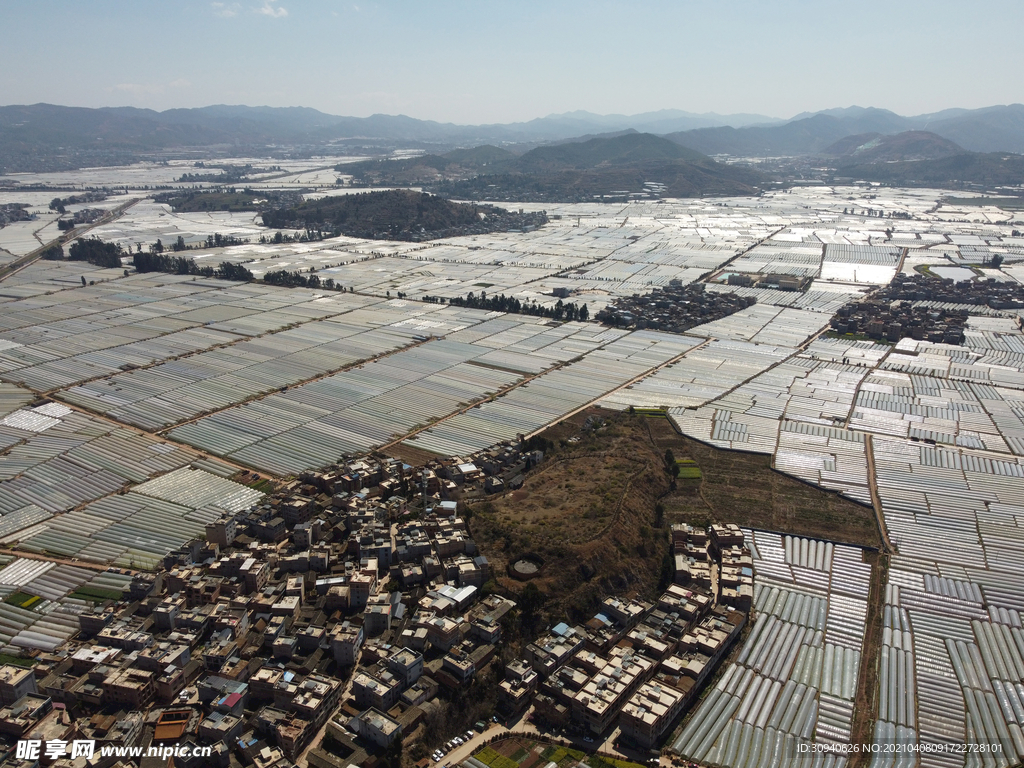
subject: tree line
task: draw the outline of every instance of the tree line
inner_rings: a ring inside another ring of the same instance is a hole
[[[121,247],[113,243],[106,243],[95,237],[76,240],[69,248],[68,257],[70,261],[84,261],[102,268],[119,268],[123,265],[121,259],[125,254]],[[43,256],[49,260],[55,260],[63,257],[63,251],[50,249]]]
[[[70,205],[105,201],[109,195],[105,192],[97,191],[88,191],[78,195],[73,195],[65,198],[55,197],[49,204],[49,209],[63,215],[66,211],[66,206]]]
[[[302,287],[340,291],[345,291],[344,286],[336,284],[333,278],[322,280],[314,273],[303,275],[297,271],[291,272],[284,270],[278,270],[264,274],[263,281],[268,284],[289,287]]]
[[[174,243],[170,246],[172,251],[177,252],[194,249],[201,250],[218,247],[226,247],[247,244],[249,240],[216,233],[212,235],[208,235],[205,241],[193,245],[189,245],[185,243],[183,236],[179,235]],[[159,238],[154,244],[150,246],[150,250],[155,253],[162,253],[165,249],[165,247]]]
[[[479,296],[470,291],[465,297],[454,297],[446,301],[454,306],[544,317],[568,321],[587,321],[589,317],[589,309],[585,303],[565,303],[560,299],[552,306],[539,305],[536,301],[524,302],[514,297],[507,297],[503,294],[496,296],[487,296],[486,292],[481,292]],[[423,296],[422,301],[434,303],[445,303],[445,297]]]
[[[306,229],[302,234],[289,234],[279,231],[272,237],[260,236],[259,241],[262,244],[277,244],[297,242],[317,242],[326,239],[329,235],[319,230]]]
[[[250,282],[257,278],[244,265],[223,261],[215,268],[211,265],[200,266],[190,257],[175,255],[151,250],[145,253],[139,252],[132,255],[134,266],[138,272],[160,272],[173,274],[212,277],[233,281]],[[267,284],[284,287],[302,287],[345,292],[345,287],[335,283],[333,277],[321,280],[318,274],[312,273],[304,275],[296,271],[277,270],[266,273],[262,279]]]
[[[308,200],[295,205],[264,211],[262,217],[265,226],[278,229],[305,229],[307,238],[343,235],[367,239],[386,239],[418,242],[460,235],[478,234],[536,227],[548,222],[544,212],[516,213],[490,205],[456,203],[444,198],[408,190],[386,190]]]
[[[139,273],[153,272],[210,277],[217,277],[222,279],[247,282],[254,280],[253,274],[244,266],[225,261],[215,268],[211,265],[198,266],[191,257],[177,256],[154,252],[144,253],[140,252],[132,255],[134,267]]]

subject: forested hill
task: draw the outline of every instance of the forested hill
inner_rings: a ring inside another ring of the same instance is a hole
[[[409,190],[389,190],[328,197],[306,201],[296,206],[263,212],[264,223],[271,228],[301,228],[362,238],[419,241],[464,235],[536,227],[548,221],[543,213],[515,213],[494,206],[456,203],[441,197]]]
[[[988,188],[1020,185],[1024,175],[1024,156],[1007,153],[962,153],[941,159],[841,165],[834,170],[836,179],[856,179],[878,182],[894,186],[931,187],[962,189],[966,185],[982,186]]]
[[[629,133],[623,135],[538,147],[519,156],[495,147],[397,160],[374,161],[337,166],[339,172],[353,175],[358,183],[376,186],[415,184],[457,199],[563,202],[588,201],[606,195],[619,196],[645,192],[645,184],[656,183],[668,197],[755,194],[763,179],[759,173],[751,169],[718,163],[700,153],[651,134]]]

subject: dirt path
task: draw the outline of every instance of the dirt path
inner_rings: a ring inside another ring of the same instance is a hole
[[[878,708],[878,661],[882,645],[885,590],[888,572],[888,555],[884,553],[865,553],[866,557],[873,558],[865,628],[865,634],[851,732],[851,744],[863,744],[871,741]],[[850,768],[856,768],[867,765],[870,760],[869,753],[861,753],[853,756]]]
[[[883,544],[883,551],[889,554],[897,552],[889,538],[887,528],[885,523],[881,500],[877,488],[876,471],[873,447],[873,437],[870,433],[865,435],[865,453],[867,461],[868,481],[868,486],[879,531]]]
[[[75,559],[70,559],[7,548],[0,548],[0,554],[5,554],[27,559],[50,562],[96,571],[104,572],[110,569],[110,565]],[[121,572],[140,573],[126,568],[118,568]]]

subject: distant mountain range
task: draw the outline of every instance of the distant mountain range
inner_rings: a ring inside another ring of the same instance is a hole
[[[753,114],[720,115],[668,110],[631,115],[599,115],[582,111],[554,115],[518,123],[469,126],[414,119],[406,116],[374,115],[364,118],[334,116],[308,108],[278,108],[217,105],[203,108],[156,111],[126,107],[93,109],[38,104],[0,107],[0,171],[51,170],[126,161],[143,155],[192,148],[214,148],[228,154],[245,149],[282,149],[315,151],[361,144],[451,148],[487,144],[531,146],[583,136],[605,136],[632,131],[665,135],[674,142],[707,155],[723,154],[754,157],[820,154],[845,137],[866,134],[888,135],[924,129],[969,151],[1024,153],[1024,105],[1017,104],[973,110],[956,109],[908,118],[883,109],[853,107],[800,115],[789,121]]]
[[[808,155],[818,154],[845,137],[867,133],[888,134],[925,130],[957,144],[968,151],[1024,153],[1024,104],[1013,104],[974,110],[952,110],[914,117],[903,117],[887,110],[855,107],[802,116],[778,125],[738,127],[724,126],[695,129],[668,134],[666,138],[709,155],[723,154],[754,157]]]
[[[783,123],[780,119],[754,114],[742,114],[722,115],[714,113],[697,114],[678,110],[669,109],[632,115],[601,115],[585,111],[581,111],[552,115],[527,122],[484,127],[497,129],[506,128],[536,139],[550,139],[565,138],[587,134],[616,132],[631,129],[643,133],[662,134],[708,127],[725,126],[738,127]]]
[[[468,146],[490,143],[534,144],[567,139],[585,134],[632,130],[664,133],[714,125],[745,125],[770,122],[774,119],[758,115],[698,115],[673,109],[630,116],[574,112],[504,125],[465,126],[382,114],[361,118],[334,116],[308,108],[279,108],[218,105],[193,109],[175,109],[162,112],[128,107],[94,109],[39,104],[0,107],[0,172],[52,170],[127,161],[134,156],[180,148],[212,147],[224,150],[276,147],[285,145],[323,148],[337,142],[381,144]]]
[[[712,161],[714,155],[757,158],[784,157],[807,158],[835,175],[896,184],[953,185],[957,184],[1020,185],[1024,148],[1024,105],[1014,104],[973,110],[955,109],[907,118],[884,109],[853,107],[799,115],[788,122],[754,114],[722,115],[665,110],[634,115],[598,115],[580,110],[518,123],[471,126],[420,120],[404,116],[339,117],[307,108],[216,106],[160,112],[133,108],[87,109],[40,104],[0,107],[0,173],[61,170],[171,157],[217,158],[251,154],[297,156],[359,152],[383,154],[394,148],[422,148],[428,154],[405,161],[377,161],[342,168],[372,184],[417,184],[447,195],[469,199],[571,201],[638,191],[652,183],[659,194],[675,196],[751,194],[770,180],[757,169]]]

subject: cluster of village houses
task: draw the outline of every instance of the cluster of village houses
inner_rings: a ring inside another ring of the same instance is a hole
[[[304,475],[240,514],[222,516],[207,526],[206,536],[166,555],[163,572],[136,575],[122,600],[102,602],[80,616],[80,633],[58,652],[39,654],[32,669],[0,667],[0,730],[10,741],[29,738],[147,746],[154,744],[214,745],[211,757],[174,757],[174,766],[288,766],[304,751],[310,766],[374,766],[394,741],[412,735],[446,692],[468,684],[490,664],[502,642],[502,625],[517,603],[493,592],[495,575],[472,539],[456,498],[491,493],[522,482],[522,474],[544,457],[508,443],[478,454],[415,468],[391,458],[366,458]],[[753,591],[751,557],[736,526],[712,526],[709,530],[672,526],[675,581],[654,603],[608,597],[592,619],[576,627],[560,622],[526,647],[525,656],[506,665],[498,696],[498,713],[512,719],[532,706],[535,720],[598,736],[618,722],[623,736],[642,746],[654,746],[688,706],[744,627]]]

